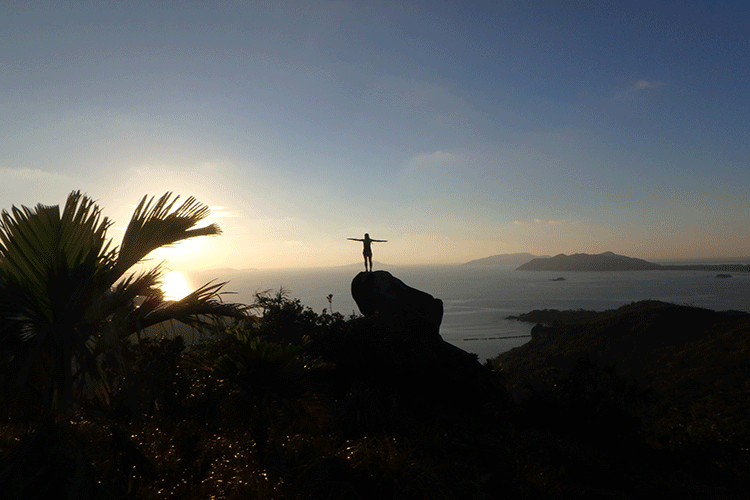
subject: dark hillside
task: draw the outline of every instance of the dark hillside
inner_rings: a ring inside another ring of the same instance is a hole
[[[670,439],[686,439],[687,435],[709,426],[712,433],[750,439],[750,403],[747,398],[750,388],[750,314],[732,311],[720,312],[653,301],[643,301],[606,312],[537,310],[520,316],[519,320],[540,323],[533,328],[531,341],[496,358],[493,362],[502,369],[512,393],[521,400],[528,394],[528,388],[541,385],[551,372],[562,377],[570,373],[578,360],[586,358],[601,367],[614,367],[620,377],[636,382],[653,393],[645,415],[650,432],[671,435]]]
[[[537,310],[516,318],[534,323],[531,342],[498,356],[492,363],[501,371],[515,403],[516,447],[524,469],[545,478],[542,493],[557,498],[583,497],[588,498],[643,498],[646,492],[666,498],[723,499],[745,498],[750,481],[750,360],[750,314],[737,312],[719,312],[646,300],[606,312]]]

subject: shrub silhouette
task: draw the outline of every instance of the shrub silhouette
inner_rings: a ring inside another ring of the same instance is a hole
[[[233,399],[235,419],[251,422],[251,434],[259,450],[264,451],[270,437],[270,428],[283,429],[283,421],[288,423],[303,415],[314,421],[322,419],[323,409],[315,393],[311,392],[309,371],[324,369],[325,365],[315,362],[303,355],[307,341],[296,344],[282,344],[271,342],[247,329],[239,328],[232,330],[224,354],[213,363],[209,370],[218,378],[229,381],[241,391]]]

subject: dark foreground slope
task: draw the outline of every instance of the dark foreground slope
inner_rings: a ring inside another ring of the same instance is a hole
[[[256,294],[256,315],[188,346],[181,337],[156,341],[145,337],[118,347],[122,366],[103,365],[102,375],[110,389],[108,402],[82,394],[72,412],[54,422],[36,415],[34,401],[0,392],[0,498],[45,500],[49,498],[144,499],[170,498],[341,499],[474,499],[603,498],[746,499],[748,490],[747,391],[747,315],[718,313],[647,302],[606,313],[540,311],[529,319],[554,325],[536,328],[529,346],[501,356],[502,373],[478,362],[476,357],[444,342],[439,334],[443,302],[384,272],[359,273],[351,289],[364,316],[345,318],[339,314],[317,313],[282,295]],[[607,367],[614,357],[619,361],[618,372]]]
[[[317,313],[282,295],[256,294],[256,315],[189,346],[179,337],[156,342],[145,337],[118,349],[124,366],[102,373],[111,389],[108,403],[81,397],[75,412],[56,422],[36,422],[33,401],[18,401],[13,405],[0,390],[0,498],[13,500],[58,498],[117,499],[208,499],[429,499],[518,498],[511,448],[510,402],[495,373],[471,355],[443,341],[438,332],[443,303],[383,271],[359,274],[352,287],[364,316],[345,318],[341,314]]]
[[[498,356],[495,362],[502,367],[509,384],[516,392],[523,386],[538,379],[551,368],[562,375],[570,370],[578,359],[585,357],[602,366],[614,366],[619,374],[653,390],[658,400],[664,404],[687,404],[683,410],[688,411],[705,398],[716,398],[719,393],[724,401],[742,405],[750,384],[750,314],[733,311],[718,312],[700,308],[676,305],[655,301],[643,301],[605,312],[544,310],[521,315],[518,320],[539,323],[532,330],[531,342]]]
[[[527,432],[544,432],[547,438],[532,454],[557,453],[577,455],[583,450],[593,453],[610,451],[585,465],[590,468],[596,463],[632,469],[625,475],[640,481],[652,482],[651,488],[670,492],[669,498],[740,498],[750,479],[750,358],[750,314],[737,312],[720,312],[645,300],[607,312],[542,310],[522,315],[517,319],[538,323],[532,330],[532,341],[495,358],[493,364],[502,370],[509,390],[517,403],[519,427]],[[636,455],[619,464],[614,457],[629,450]],[[551,446],[557,440],[564,440],[569,445]],[[641,463],[640,469],[631,466],[633,460]]]

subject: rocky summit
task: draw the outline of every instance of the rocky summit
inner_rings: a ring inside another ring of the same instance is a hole
[[[404,327],[405,332],[415,333],[431,336],[439,335],[439,330],[443,314],[443,302],[427,293],[408,286],[385,270],[372,272],[360,272],[353,280],[351,286],[352,296],[362,314],[369,316],[378,315],[387,320],[394,326]]]
[[[476,355],[467,352],[443,340],[439,332],[443,311],[442,301],[423,291],[410,287],[386,271],[361,272],[353,278],[351,286],[352,296],[362,313],[367,327],[351,334],[357,337],[346,354],[339,358],[340,363],[350,364],[354,360],[358,360],[359,367],[353,367],[355,372],[377,360],[377,372],[384,369],[389,373],[383,377],[393,381],[395,385],[416,383],[419,387],[419,399],[432,399],[431,403],[451,406],[458,408],[499,401],[498,396],[505,393],[498,386],[489,369],[480,363]]]

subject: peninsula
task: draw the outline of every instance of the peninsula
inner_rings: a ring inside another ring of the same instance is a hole
[[[560,254],[550,258],[535,258],[518,267],[517,270],[540,271],[623,271],[646,270],[689,271],[732,272],[750,272],[750,265],[746,264],[693,264],[663,265],[650,262],[645,260],[616,254],[612,252],[605,252],[600,254],[594,254],[578,253],[570,255]]]

